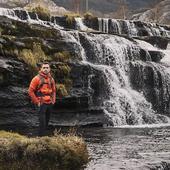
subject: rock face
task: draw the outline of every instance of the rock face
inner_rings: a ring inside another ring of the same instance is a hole
[[[165,26],[155,25],[150,25],[141,22],[121,21],[93,18],[94,23],[90,20],[85,20],[86,27],[82,26],[83,20],[81,19],[77,20],[73,18],[72,24],[68,21],[66,17],[53,17],[48,21],[42,20],[34,13],[29,13],[24,10],[10,10],[0,9],[0,55],[0,105],[1,109],[0,118],[0,125],[38,126],[38,117],[35,109],[31,105],[27,93],[28,86],[31,79],[35,73],[35,63],[41,60],[46,59],[52,60],[52,68],[56,82],[65,84],[70,95],[60,98],[57,90],[57,101],[54,107],[54,112],[50,124],[63,126],[100,125],[106,124],[111,125],[137,124],[150,123],[163,123],[168,122],[168,118],[163,115],[169,115],[170,79],[168,71],[168,67],[161,63],[165,53],[154,46],[164,49],[167,48],[169,41],[169,28]],[[86,32],[69,29],[76,29],[77,22],[84,28],[92,27],[101,31]],[[123,29],[126,22],[127,29]],[[145,31],[147,37],[143,37]]]

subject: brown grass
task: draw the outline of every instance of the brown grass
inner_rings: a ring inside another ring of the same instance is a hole
[[[42,137],[30,138],[20,135],[16,133],[12,133],[4,131],[0,131],[0,170],[20,170],[18,169],[27,170],[76,170],[81,169],[83,165],[87,163],[89,158],[86,145],[83,139],[79,137],[72,135],[68,135],[66,136],[57,134],[52,137]]]

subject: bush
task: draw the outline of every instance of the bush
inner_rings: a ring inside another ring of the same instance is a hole
[[[58,134],[52,137],[30,138],[20,135],[16,133],[4,132],[6,131],[0,131],[0,169],[4,170],[16,170],[20,169],[25,170],[30,170],[34,169],[39,170],[48,170],[46,169],[55,170],[77,170],[82,168],[82,166],[88,162],[88,154],[86,145],[83,139],[76,136],[70,135],[64,136]]]
[[[56,86],[56,90],[57,96],[61,97],[59,98],[63,97],[68,96],[68,93],[64,84],[57,84]]]

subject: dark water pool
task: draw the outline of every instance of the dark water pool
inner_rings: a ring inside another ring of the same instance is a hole
[[[155,170],[159,169],[160,170],[170,170],[170,125],[153,125],[149,126],[137,126],[115,127],[105,128],[101,127],[77,128],[77,134],[83,137],[87,143],[88,149],[90,154],[91,160],[85,169],[86,170],[144,170],[148,170],[150,169]],[[4,127],[0,129],[12,130],[30,136],[36,136],[38,130],[35,128],[28,128],[20,127],[12,128],[8,127],[4,128]],[[63,133],[68,133],[69,128],[60,128],[56,128],[56,129],[61,131]],[[52,127],[47,131],[48,135],[52,135],[55,128],[54,127]]]

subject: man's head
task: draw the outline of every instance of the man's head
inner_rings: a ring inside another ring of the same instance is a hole
[[[48,62],[45,62],[41,63],[40,67],[40,71],[44,73],[45,74],[46,74],[50,73],[51,69],[50,68],[50,64]]]

